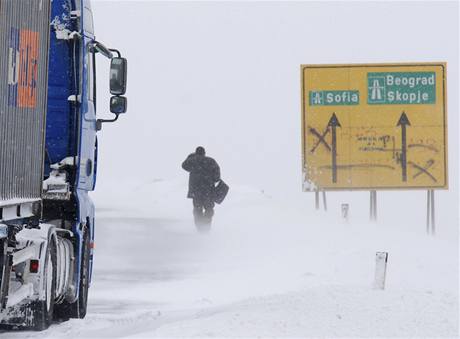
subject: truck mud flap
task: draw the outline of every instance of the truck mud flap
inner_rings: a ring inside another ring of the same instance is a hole
[[[5,327],[7,328],[12,327],[25,328],[29,328],[33,326],[33,318],[34,316],[33,311],[36,306],[37,301],[30,301],[26,302],[22,302],[19,304],[0,311],[0,327]]]

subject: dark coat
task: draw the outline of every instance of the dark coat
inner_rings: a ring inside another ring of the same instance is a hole
[[[189,185],[188,198],[199,199],[201,200],[206,199],[213,201],[214,197],[213,198],[215,184],[220,180],[220,169],[216,161],[212,158],[194,153],[188,156],[186,160],[182,164],[182,168],[190,173],[189,180]]]

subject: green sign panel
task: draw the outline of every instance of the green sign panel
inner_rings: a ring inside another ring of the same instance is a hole
[[[310,106],[322,106],[345,105],[359,105],[359,90],[335,90],[333,91],[309,91],[309,102]]]
[[[436,104],[436,77],[435,72],[371,72],[367,74],[368,92],[368,104],[382,105],[395,104]]]

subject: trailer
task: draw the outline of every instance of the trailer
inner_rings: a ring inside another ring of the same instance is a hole
[[[126,87],[127,61],[118,50],[107,48],[95,39],[90,0],[0,0],[0,307],[0,324],[5,326],[26,327],[38,330],[46,329],[54,319],[85,318],[92,271],[95,221],[95,207],[88,193],[95,189],[98,151],[97,134],[105,123],[116,121],[127,110]],[[101,119],[96,116],[96,57],[97,53],[110,60],[110,112],[114,114],[114,119]]]

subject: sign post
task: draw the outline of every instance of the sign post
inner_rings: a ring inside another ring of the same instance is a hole
[[[323,190],[322,194],[323,198],[323,206],[325,211],[327,211],[327,203],[326,192]]]
[[[320,193],[319,189],[316,189],[315,192],[315,209],[318,210],[320,209]],[[326,212],[327,210],[327,204],[326,193],[323,189],[322,193],[323,207]]]
[[[371,190],[370,193],[370,220],[373,221],[377,221],[377,193],[375,190]]]
[[[435,207],[434,190],[428,190],[427,193],[427,215],[426,230],[427,234],[435,235]]]

